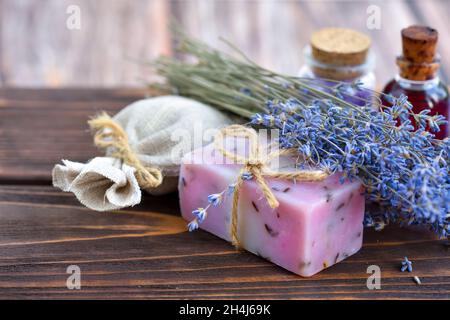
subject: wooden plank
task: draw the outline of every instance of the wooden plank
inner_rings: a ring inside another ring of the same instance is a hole
[[[450,9],[450,2],[446,0],[377,1],[373,3],[381,8],[381,30],[368,30],[366,24],[368,2],[356,0],[308,1],[249,1],[241,0],[227,1],[171,0],[123,0],[119,1],[97,0],[80,0],[75,2],[81,9],[81,30],[70,30],[66,28],[67,8],[74,1],[66,0],[0,0],[0,84],[19,86],[120,86],[141,84],[140,79],[154,79],[149,69],[132,62],[129,58],[151,59],[160,54],[170,54],[172,50],[170,33],[167,27],[171,15],[175,16],[188,32],[223,50],[227,47],[217,39],[222,36],[234,43],[258,63],[275,70],[295,74],[304,62],[302,51],[312,32],[318,28],[332,26],[353,28],[372,36],[374,51],[378,59],[376,72],[379,86],[383,86],[397,71],[394,58],[400,53],[400,30],[408,25],[421,23],[436,27],[440,33],[439,51],[442,57],[442,73],[444,80],[450,79],[450,45],[446,14]]]
[[[158,198],[145,196],[142,205],[132,210],[102,213],[94,212],[80,206],[72,196],[45,186],[4,186],[0,187],[0,275],[0,298],[34,298],[41,299],[64,298],[93,298],[210,299],[234,298],[239,299],[319,299],[338,298],[347,299],[450,298],[450,258],[448,250],[441,241],[434,240],[430,234],[409,230],[389,229],[381,233],[365,231],[363,249],[352,257],[310,278],[301,278],[247,252],[238,252],[225,242],[214,236],[202,231],[191,233],[186,231],[185,222],[180,218],[175,194]],[[81,270],[81,290],[67,290],[66,285],[66,270],[69,265],[78,265]],[[366,286],[368,266],[374,264],[381,266],[381,290],[368,290]],[[414,273],[403,273],[399,271],[400,263],[405,255],[413,261]],[[420,276],[423,285],[415,285],[412,275]]]
[[[75,161],[85,161],[101,153],[92,145],[92,138],[86,123],[89,118],[99,112],[104,110],[112,114],[117,112],[131,102],[144,97],[151,92],[144,89],[72,89],[58,90],[0,89],[0,183],[10,182],[47,183],[51,180],[51,168],[62,159],[67,159]]]
[[[151,59],[161,54],[170,54],[170,40],[168,28],[169,18],[169,2],[164,0],[122,0],[118,1],[100,0],[73,0],[2,0],[2,9],[0,13],[0,22],[2,29],[0,40],[2,51],[0,69],[6,86],[112,86],[120,84],[122,86],[140,84],[140,78],[149,79],[149,70],[132,61],[132,59]],[[67,23],[74,11],[67,11],[73,4],[79,8],[80,29],[69,29]]]

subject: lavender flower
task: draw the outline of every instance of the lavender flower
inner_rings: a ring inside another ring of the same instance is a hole
[[[214,206],[218,206],[221,202],[222,201],[223,191],[222,193],[218,193],[209,195],[207,198],[209,203]]]
[[[232,183],[234,184],[230,184],[227,189],[227,195],[230,196],[234,193],[236,187],[236,183]]]
[[[251,180],[253,179],[253,175],[249,172],[243,172],[241,176],[243,180]]]
[[[407,259],[409,258],[405,257],[404,256],[404,260],[402,262],[401,272],[403,272],[407,270],[408,272],[412,272],[412,262]]]
[[[189,223],[188,226],[188,230],[191,232],[197,229],[198,229],[199,226],[197,220],[195,219]]]
[[[219,206],[222,202],[224,197],[227,193],[231,194],[234,190],[235,185],[229,185],[226,190],[223,190],[222,192],[209,195],[207,196],[208,205],[204,208],[198,208],[192,211],[192,213],[195,217],[188,225],[189,231],[193,231],[199,228],[199,225],[204,222],[207,217],[208,213],[208,209],[212,206],[214,207]],[[231,193],[229,193],[231,189]]]
[[[197,210],[192,211],[193,215],[195,215],[198,222],[198,223],[202,223],[205,219],[207,215],[207,209],[201,208],[195,209]]]

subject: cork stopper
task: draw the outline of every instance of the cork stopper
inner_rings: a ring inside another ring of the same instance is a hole
[[[403,57],[413,63],[432,63],[435,57],[436,53],[436,48],[438,37],[438,32],[434,29],[429,27],[423,26],[411,26],[406,28],[401,31],[403,51]]]
[[[400,76],[409,80],[422,81],[428,80],[434,78],[436,73],[439,68],[439,60],[436,55],[436,50],[438,38],[438,33],[435,29],[425,26],[419,26],[415,25],[404,29],[401,32],[402,39],[403,55],[397,58],[397,64],[400,69]]]
[[[312,55],[314,58],[322,63],[337,66],[351,66],[363,64],[366,60],[369,48],[371,43],[370,38],[363,34],[350,29],[336,28],[324,28],[312,34],[310,42],[312,51]]]

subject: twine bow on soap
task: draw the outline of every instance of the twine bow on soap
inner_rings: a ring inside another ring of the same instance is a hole
[[[296,149],[282,149],[266,154],[260,145],[258,140],[258,136],[255,130],[241,125],[231,125],[219,131],[214,140],[214,148],[235,163],[243,164],[237,181],[234,188],[230,228],[231,240],[234,246],[239,247],[240,245],[237,232],[238,218],[238,206],[240,190],[244,181],[254,179],[259,186],[270,207],[274,209],[278,207],[279,203],[265,179],[265,177],[293,180],[308,181],[321,181],[328,177],[328,174],[319,170],[311,171],[302,170],[291,172],[272,171],[269,166],[272,160],[283,155],[292,155],[296,153]],[[249,150],[247,158],[227,150],[223,147],[226,137],[243,138],[248,140],[249,146]]]
[[[123,128],[108,115],[105,112],[87,122],[91,128],[95,132],[94,137],[94,143],[98,148],[107,149],[111,156],[120,159],[125,163],[135,168],[135,175],[140,187],[144,189],[149,189],[158,187],[163,182],[163,176],[161,170],[155,167],[145,167],[131,148],[127,135]]]

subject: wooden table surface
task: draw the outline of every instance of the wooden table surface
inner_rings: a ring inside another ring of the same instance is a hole
[[[234,298],[243,299],[327,299],[331,298],[350,299],[422,298],[431,299],[450,298],[450,256],[446,242],[435,240],[431,234],[418,231],[390,228],[382,232],[365,231],[363,248],[354,256],[310,278],[301,278],[250,253],[235,251],[231,245],[203,231],[192,233],[186,231],[185,223],[180,217],[176,194],[160,197],[145,196],[141,205],[129,210],[103,213],[94,212],[81,206],[72,194],[60,192],[51,186],[51,168],[63,158],[84,162],[98,153],[92,145],[86,122],[90,116],[103,109],[113,113],[132,101],[146,95],[145,90],[106,90],[78,89],[56,90],[0,89],[0,299],[30,298],[44,299],[73,298],[218,299]],[[66,288],[67,268],[72,264],[81,268],[81,290],[70,290]],[[366,285],[368,266],[374,264],[381,268],[381,290],[369,290]],[[414,273],[398,271],[404,255],[413,261]],[[419,287],[413,280],[415,274],[423,281]]]

